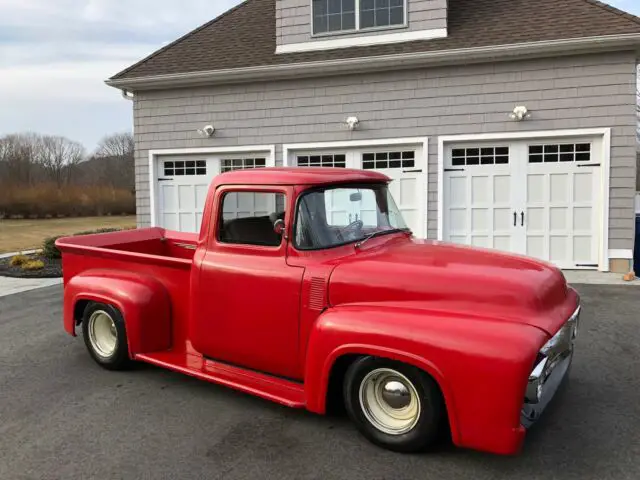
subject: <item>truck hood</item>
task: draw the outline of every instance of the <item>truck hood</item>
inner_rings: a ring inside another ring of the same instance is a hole
[[[532,325],[553,335],[576,308],[577,296],[573,290],[568,288],[562,272],[553,265],[526,257],[489,250],[429,241],[395,238],[375,247],[356,252],[352,257],[341,262],[332,272],[329,284],[329,302],[333,305],[372,303],[402,303],[413,308],[460,314],[470,317],[488,318]]]

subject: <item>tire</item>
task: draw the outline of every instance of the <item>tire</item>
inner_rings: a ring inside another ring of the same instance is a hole
[[[344,378],[343,395],[347,413],[358,429],[372,443],[389,450],[406,453],[423,451],[436,444],[442,430],[445,408],[440,389],[434,380],[426,373],[412,366],[399,362],[369,356],[360,358],[350,365]]]
[[[88,350],[93,359],[102,367],[109,370],[123,370],[130,366],[130,362],[125,324],[121,312],[111,305],[93,302],[88,304],[83,313],[82,323],[83,339]]]

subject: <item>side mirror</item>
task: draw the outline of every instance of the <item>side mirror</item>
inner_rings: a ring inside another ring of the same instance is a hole
[[[362,200],[362,193],[360,192],[355,192],[357,193],[352,193],[350,196],[350,201],[353,202],[357,202]]]
[[[274,231],[277,235],[284,235],[285,231],[285,224],[284,220],[280,219],[279,219],[275,221],[273,225]]]

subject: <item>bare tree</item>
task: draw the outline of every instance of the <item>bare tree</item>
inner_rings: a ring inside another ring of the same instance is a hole
[[[100,142],[91,160],[91,166],[90,171],[93,178],[93,182],[103,185],[109,185],[115,188],[122,188],[133,189],[135,182],[134,159],[134,139],[131,133],[125,132],[106,136]]]
[[[85,149],[82,144],[59,136],[45,136],[41,138],[41,148],[39,156],[36,160],[43,168],[47,175],[48,179],[56,183],[59,188],[69,183],[76,167],[85,157]]]
[[[19,185],[31,184],[37,180],[38,169],[35,164],[36,158],[40,155],[41,141],[41,137],[33,133],[10,134],[0,138],[0,183]]]
[[[132,159],[134,154],[134,142],[133,135],[127,131],[123,133],[118,133],[106,136],[101,140],[95,153],[95,157],[106,158],[121,158]]]

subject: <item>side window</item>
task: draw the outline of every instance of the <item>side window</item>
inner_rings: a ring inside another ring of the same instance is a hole
[[[228,192],[222,199],[222,217],[219,225],[218,238],[220,242],[226,243],[265,246],[280,246],[282,238],[274,230],[274,223],[278,220],[284,220],[286,203],[284,194],[259,192]]]

